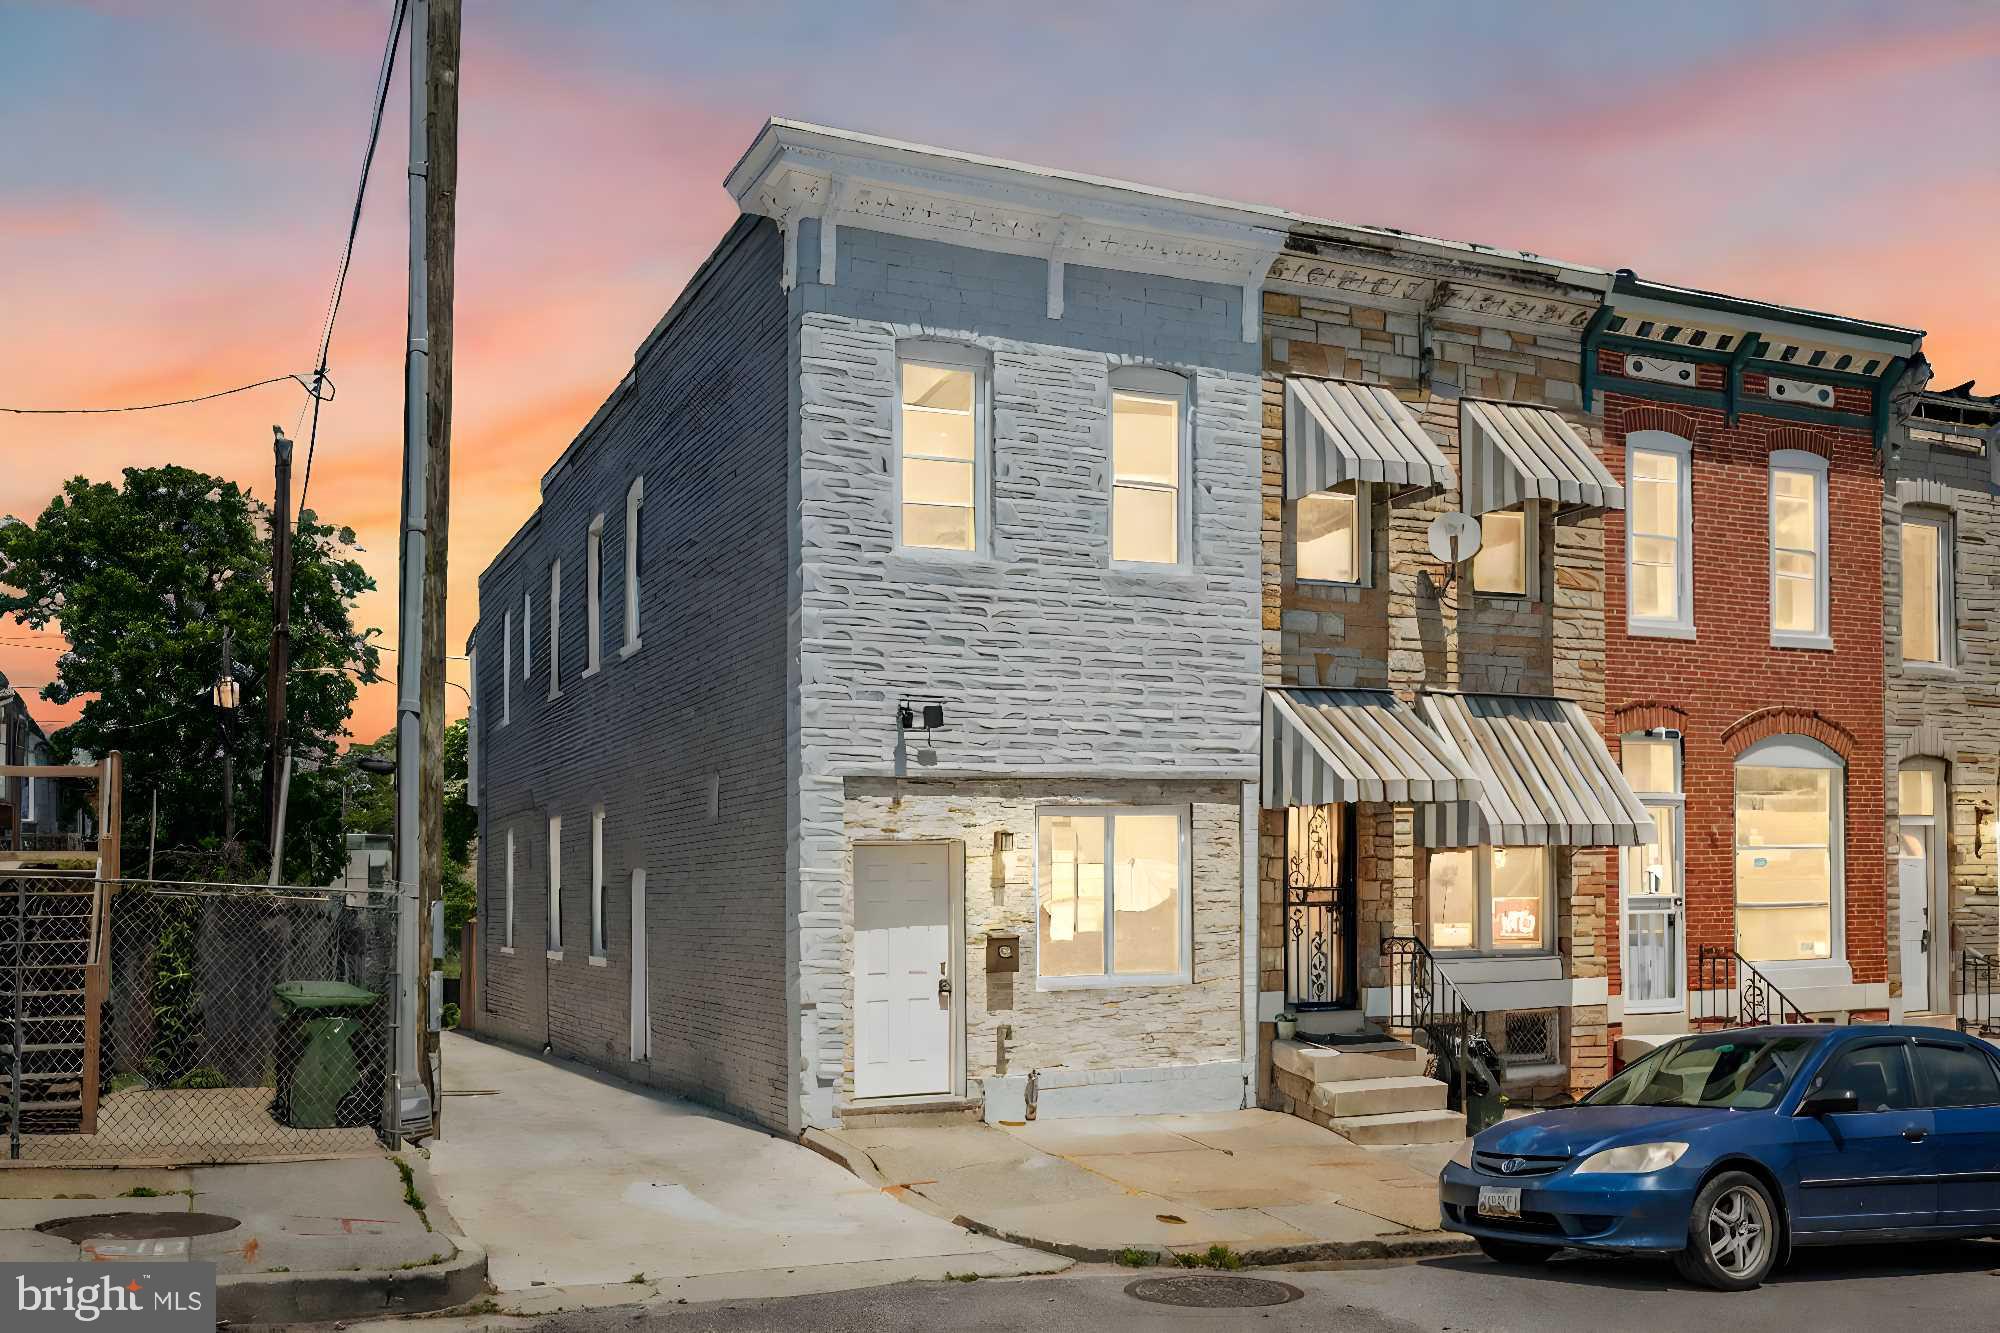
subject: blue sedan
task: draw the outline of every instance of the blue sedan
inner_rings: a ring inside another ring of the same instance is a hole
[[[1564,1248],[1613,1253],[1671,1255],[1688,1280],[1728,1291],[1758,1286],[1795,1246],[2000,1235],[2000,1059],[1987,1043],[1938,1029],[1875,1025],[1848,1027],[1802,1025],[1753,1028],[1690,1036],[1664,1044],[1571,1107],[1501,1122],[1468,1141],[1439,1177],[1443,1226],[1474,1237],[1489,1256],[1504,1263],[1540,1263]]]

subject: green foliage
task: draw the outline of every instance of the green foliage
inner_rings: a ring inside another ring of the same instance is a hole
[[[146,1070],[155,1086],[179,1086],[198,1057],[202,1043],[201,1025],[202,999],[195,968],[194,937],[196,920],[201,904],[198,898],[165,896],[152,900],[159,920],[159,933],[152,957],[153,980],[149,991],[153,1017]]]
[[[443,1028],[449,1030],[457,1029],[461,1015],[460,1005],[455,1002],[448,1002],[443,1005],[440,1016],[440,1021]]]
[[[1151,1267],[1158,1263],[1159,1257],[1156,1252],[1134,1247],[1128,1247],[1121,1250],[1114,1261],[1121,1266],[1137,1268]]]
[[[212,1066],[203,1065],[190,1071],[174,1082],[173,1087],[184,1089],[213,1089],[227,1086],[225,1078],[219,1070]]]
[[[268,858],[263,799],[267,666],[273,623],[269,510],[235,484],[190,468],[125,468],[120,486],[73,477],[34,522],[0,525],[0,612],[39,630],[58,623],[69,644],[42,696],[58,704],[85,698],[80,719],[51,737],[55,762],[117,749],[124,755],[126,783],[124,842],[128,857],[146,846],[152,791],[159,795],[160,878],[261,880]],[[296,757],[321,766],[294,774],[283,874],[291,883],[330,883],[346,864],[339,810],[342,770],[332,762],[359,685],[377,679],[378,653],[354,632],[350,609],[374,583],[349,553],[354,537],[305,511],[293,539],[292,671],[287,685],[287,718]],[[225,628],[229,631],[242,706],[227,714],[211,706]],[[221,778],[223,754],[234,759],[234,784],[225,795]],[[234,816],[235,839],[225,839],[224,802]]]
[[[442,839],[442,891],[448,947],[455,949],[463,927],[476,915],[477,896],[469,865],[473,841],[477,833],[477,812],[469,802],[466,722],[462,719],[448,724],[443,737],[444,785],[441,815]],[[349,781],[348,827],[351,831],[389,835],[394,831],[395,804],[393,775],[366,774],[355,769]],[[370,744],[353,746],[353,753],[370,753],[393,759],[396,752],[396,734],[390,731]]]
[[[1179,1266],[1187,1268],[1205,1268],[1227,1270],[1241,1269],[1244,1265],[1242,1257],[1226,1245],[1217,1243],[1210,1246],[1205,1252],[1176,1254],[1176,1261]]]

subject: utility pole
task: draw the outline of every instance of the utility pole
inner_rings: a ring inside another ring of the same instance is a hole
[[[274,620],[267,675],[266,755],[263,780],[264,812],[267,844],[275,848],[282,843],[282,792],[287,750],[287,688],[290,658],[290,621],[292,580],[291,467],[293,444],[274,426],[275,485],[272,512],[272,585]]]
[[[439,1006],[432,1002],[433,956],[441,951],[441,914],[430,911],[441,885],[443,650],[448,495],[451,314],[460,11],[458,0],[410,0],[409,274],[404,433],[403,512],[397,666],[395,877],[399,896],[396,1112],[403,1131],[421,1137],[435,1133],[438,1101],[433,1056]]]

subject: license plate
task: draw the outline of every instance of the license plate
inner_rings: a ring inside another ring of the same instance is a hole
[[[1479,1215],[1489,1217],[1518,1218],[1520,1214],[1521,1189],[1512,1188],[1480,1187],[1477,1209]]]

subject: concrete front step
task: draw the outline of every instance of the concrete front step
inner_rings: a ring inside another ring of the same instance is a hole
[[[1410,1045],[1386,1039],[1380,1043],[1352,1044],[1335,1047],[1314,1046],[1294,1041],[1275,1041],[1272,1046],[1272,1059],[1277,1068],[1296,1075],[1313,1084],[1333,1082],[1404,1077],[1422,1074],[1423,1053]]]
[[[1407,1076],[1322,1082],[1314,1085],[1310,1105],[1336,1118],[1360,1117],[1407,1112],[1444,1110],[1449,1090],[1445,1084],[1437,1080],[1413,1074]]]
[[[1361,1146],[1394,1146],[1458,1141],[1466,1136],[1464,1115],[1459,1112],[1437,1109],[1332,1118],[1328,1123],[1329,1128]]]

